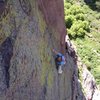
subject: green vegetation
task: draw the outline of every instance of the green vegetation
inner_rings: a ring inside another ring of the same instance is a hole
[[[94,76],[96,80],[97,84],[99,84],[100,86],[100,4],[99,6],[100,2],[99,0],[90,0],[92,2],[87,2],[88,0],[74,0],[76,1],[70,0],[65,0],[64,7],[65,5],[65,22],[70,39],[74,42],[77,48],[78,54],[81,58],[83,62],[84,63],[85,63],[87,67],[91,72]]]

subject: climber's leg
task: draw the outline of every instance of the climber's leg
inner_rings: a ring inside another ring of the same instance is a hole
[[[58,73],[61,74],[62,74],[63,70],[62,72],[62,66],[60,64],[58,67]]]

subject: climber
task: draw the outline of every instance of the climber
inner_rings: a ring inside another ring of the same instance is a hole
[[[59,74],[62,74],[63,70],[62,72],[62,69],[66,62],[65,59],[64,55],[60,53],[53,49],[54,50],[52,50],[55,55],[55,60],[57,68]]]

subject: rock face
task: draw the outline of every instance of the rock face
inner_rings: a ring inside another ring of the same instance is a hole
[[[52,52],[53,48],[63,53],[65,53],[64,46],[64,39],[66,31],[65,28],[64,21],[63,0],[5,0],[5,9],[1,12],[0,19],[0,100],[77,100],[77,93],[76,86],[74,83],[75,81],[75,84],[77,80],[78,79],[74,80],[73,75],[75,67],[75,63],[72,57],[70,57],[67,53],[66,55],[66,59],[67,61],[62,75],[58,75],[56,68],[54,59],[54,55]],[[77,77],[77,74],[76,75],[75,77]]]
[[[96,82],[92,74],[88,71],[86,66],[82,63],[79,57],[78,58],[77,63],[79,67],[81,80],[81,84],[86,98],[86,100],[99,100],[100,98],[100,91],[97,85],[96,86]]]

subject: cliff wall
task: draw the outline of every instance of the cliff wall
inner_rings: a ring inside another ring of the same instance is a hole
[[[75,99],[76,97],[75,93],[73,93],[73,75],[75,62],[74,62],[72,57],[68,56],[68,54],[66,54],[67,63],[66,64],[62,75],[58,75],[54,59],[54,55],[52,52],[53,48],[60,52],[65,53],[64,46],[64,37],[66,32],[64,22],[63,0],[4,0],[6,1],[2,1],[2,11],[0,8],[0,14],[1,12],[0,19],[0,100],[77,100],[72,98],[74,94]]]

